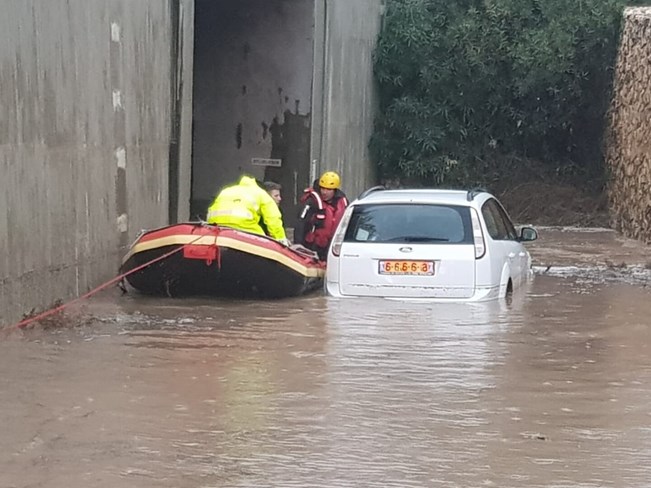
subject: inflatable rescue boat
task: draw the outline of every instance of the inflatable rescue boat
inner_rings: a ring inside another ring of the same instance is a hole
[[[120,271],[128,274],[125,278],[129,285],[142,293],[168,296],[205,295],[244,297],[279,298],[301,295],[322,286],[325,273],[325,262],[320,261],[315,253],[300,246],[287,246],[271,238],[220,226],[200,222],[176,224],[142,233],[132,245],[123,260]]]

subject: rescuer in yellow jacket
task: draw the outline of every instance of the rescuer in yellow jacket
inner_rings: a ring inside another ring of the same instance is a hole
[[[260,187],[254,178],[247,176],[242,176],[239,183],[225,188],[219,193],[209,208],[207,219],[208,223],[221,225],[261,235],[266,235],[260,225],[261,219],[271,237],[289,245],[283,225],[281,213],[276,203],[266,190]]]

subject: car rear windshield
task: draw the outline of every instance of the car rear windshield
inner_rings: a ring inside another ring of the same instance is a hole
[[[344,241],[349,242],[366,242],[387,243],[391,242],[404,243],[473,244],[470,210],[468,207],[448,205],[418,204],[369,204],[356,206],[346,231]]]

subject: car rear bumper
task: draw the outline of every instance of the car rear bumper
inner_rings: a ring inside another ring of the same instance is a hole
[[[367,288],[364,293],[356,294],[349,294],[343,295],[340,291],[339,282],[326,281],[324,286],[326,293],[330,296],[341,298],[354,298],[373,297],[404,301],[410,300],[440,302],[473,302],[491,300],[496,299],[500,297],[500,286],[488,287],[475,287],[474,291],[471,296],[465,297],[455,297],[429,296],[419,293],[412,296],[387,296],[383,294],[381,288],[376,288],[378,294],[371,294]]]

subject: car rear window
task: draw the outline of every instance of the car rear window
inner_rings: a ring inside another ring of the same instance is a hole
[[[398,242],[396,243],[469,244],[473,244],[472,227],[469,207],[460,206],[423,204],[415,204],[373,204],[359,205],[355,207],[344,238],[345,242],[366,242],[370,241],[379,243]]]

